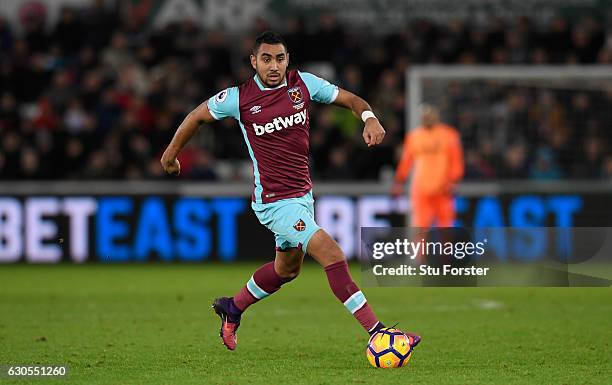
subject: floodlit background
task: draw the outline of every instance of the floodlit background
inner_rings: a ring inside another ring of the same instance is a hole
[[[312,106],[310,138],[317,222],[336,238],[349,259],[359,257],[361,227],[402,226],[410,217],[409,197],[391,198],[390,190],[405,133],[419,123],[416,112],[423,101],[441,108],[443,120],[460,130],[467,170],[455,197],[458,227],[608,226],[612,224],[612,3],[608,0],[452,0],[354,1],[304,0],[1,0],[0,5],[0,365],[69,365],[69,383],[98,384],[304,383],[569,384],[609,384],[612,299],[608,288],[363,288],[373,308],[384,321],[425,337],[407,368],[397,371],[373,371],[364,359],[365,336],[331,294],[319,266],[307,261],[300,277],[278,293],[249,310],[240,329],[240,349],[230,356],[218,342],[218,320],[207,312],[212,298],[236,293],[260,263],[274,257],[273,235],[257,222],[250,208],[252,168],[238,123],[229,119],[204,126],[181,154],[182,174],[177,178],[164,175],[158,159],[185,115],[218,91],[254,76],[247,59],[255,36],[270,28],[283,34],[288,44],[292,67],[312,72],[368,100],[388,133],[382,145],[368,150],[361,136],[363,123],[345,110],[331,106]],[[500,253],[520,242],[537,261],[545,251],[536,247],[553,242],[537,234],[496,244]],[[360,285],[359,266],[352,264],[354,277]]]
[[[406,126],[406,71],[417,65],[435,64],[448,65],[607,65],[612,64],[612,35],[609,6],[599,1],[482,2],[396,2],[252,1],[242,6],[240,1],[3,1],[0,16],[1,87],[0,126],[2,133],[0,167],[2,179],[15,180],[113,179],[158,180],[164,177],[157,161],[163,148],[186,113],[219,90],[244,81],[253,74],[247,59],[255,36],[267,28],[281,32],[287,40],[293,66],[316,73],[369,100],[388,132],[384,145],[369,151],[361,144],[361,123],[344,110],[320,107],[312,113],[313,177],[325,181],[387,181],[395,164]],[[443,106],[446,120],[460,129],[467,152],[467,181],[505,179],[579,179],[602,180],[612,176],[612,159],[607,132],[612,124],[610,77],[593,87],[584,87],[576,80],[556,86],[541,81],[531,89],[516,86],[516,81],[505,86],[456,84],[447,90]],[[183,180],[214,181],[251,181],[251,172],[241,133],[231,119],[206,128],[182,155]]]
[[[181,154],[182,173],[178,179],[163,174],[158,158],[187,112],[226,86],[238,84],[253,75],[247,60],[255,35],[270,28],[282,33],[288,42],[292,66],[317,74],[369,100],[388,133],[383,145],[368,150],[361,141],[362,123],[344,109],[316,105],[311,112],[311,162],[317,200],[317,220],[339,240],[349,257],[357,255],[360,226],[402,225],[411,207],[405,199],[393,201],[388,194],[405,133],[418,124],[417,106],[424,101],[441,108],[443,120],[459,129],[465,151],[466,172],[456,202],[460,226],[597,226],[610,224],[608,197],[612,172],[612,152],[609,141],[612,124],[612,34],[608,1],[457,2],[439,1],[361,2],[287,1],[197,1],[193,0],[143,1],[2,1],[0,22],[0,194],[4,194],[5,230],[0,259],[7,261],[112,260],[183,260],[267,258],[271,236],[256,221],[248,206],[253,170],[238,125],[230,119],[205,126]],[[55,218],[52,227],[40,233],[40,215]],[[176,245],[181,234],[188,238],[182,248]],[[31,195],[44,195],[47,201],[26,199]],[[187,205],[185,216],[176,213],[180,204]],[[158,232],[164,236],[156,243],[149,242]],[[188,220],[193,212],[206,220]],[[196,240],[202,232],[211,231],[210,236]],[[181,204],[186,196],[197,198]],[[229,198],[209,203],[210,198]]]

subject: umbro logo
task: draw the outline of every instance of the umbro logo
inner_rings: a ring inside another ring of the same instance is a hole
[[[249,110],[253,115],[258,113],[261,112],[261,106],[257,105],[254,106],[249,109]]]
[[[301,219],[299,219],[294,225],[293,227],[298,231],[304,231],[306,228],[306,226],[303,220]]]

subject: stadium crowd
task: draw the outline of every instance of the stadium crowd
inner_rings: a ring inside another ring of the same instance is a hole
[[[411,64],[436,63],[461,64],[612,64],[612,32],[603,21],[588,16],[572,21],[558,18],[542,25],[523,17],[509,22],[493,18],[483,27],[456,20],[441,24],[426,20],[410,21],[403,30],[386,36],[373,36],[341,27],[333,15],[322,13],[315,30],[296,17],[287,18],[279,28],[260,19],[249,34],[234,35],[215,30],[203,30],[189,20],[154,30],[97,3],[86,9],[63,8],[58,24],[50,26],[43,15],[34,11],[21,17],[19,32],[0,14],[0,179],[61,179],[164,178],[158,157],[186,113],[220,89],[238,83],[253,75],[247,58],[255,35],[271,26],[283,33],[288,43],[292,65],[318,73],[369,101],[389,134],[382,146],[368,150],[361,139],[361,122],[344,109],[318,106],[311,111],[311,138],[314,179],[380,179],[397,163],[405,122],[404,72]],[[484,84],[472,89],[465,84],[452,84],[441,105],[445,120],[460,129],[466,155],[466,179],[518,178],[612,178],[612,153],[607,132],[612,126],[612,89],[565,93],[557,90],[529,90]],[[251,179],[252,174],[241,132],[232,120],[224,120],[204,129],[182,154],[182,177],[206,180]]]

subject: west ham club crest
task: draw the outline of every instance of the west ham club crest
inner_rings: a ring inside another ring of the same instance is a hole
[[[290,99],[294,104],[299,104],[302,100],[302,95],[300,87],[293,87],[287,91]]]
[[[298,231],[303,231],[306,229],[306,225],[302,219],[299,219],[294,225],[293,227]]]

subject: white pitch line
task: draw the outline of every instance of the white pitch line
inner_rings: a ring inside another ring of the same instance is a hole
[[[474,301],[474,304],[477,308],[485,310],[491,310],[500,309],[504,307],[503,303],[498,301],[487,299],[479,299]]]

